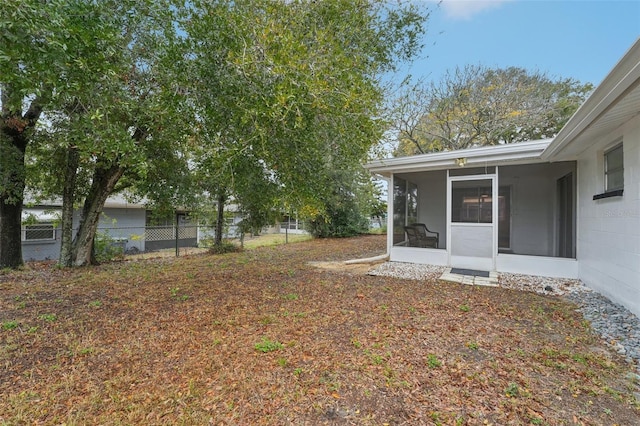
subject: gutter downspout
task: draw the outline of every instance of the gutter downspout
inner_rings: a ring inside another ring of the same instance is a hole
[[[389,253],[385,253],[385,254],[367,258],[355,259],[348,260],[344,262],[344,263],[348,265],[355,264],[371,264],[380,263],[389,259]]]

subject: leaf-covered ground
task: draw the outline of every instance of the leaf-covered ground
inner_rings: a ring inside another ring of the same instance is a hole
[[[321,240],[248,250],[242,253],[116,263],[78,270],[60,270],[48,265],[29,265],[24,271],[0,272],[0,424],[222,424],[226,425],[407,424],[501,425],[510,424],[640,424],[640,409],[631,392],[637,389],[628,374],[631,368],[599,340],[569,302],[555,298],[497,288],[467,286],[435,281],[417,281],[368,276],[355,270],[318,269],[308,263],[370,256],[384,252],[384,235],[349,239]]]

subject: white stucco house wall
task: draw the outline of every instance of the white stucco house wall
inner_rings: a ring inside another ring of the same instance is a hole
[[[391,261],[422,263],[464,268],[580,279],[587,285],[640,316],[640,38],[629,50],[554,139],[379,160],[365,166],[373,173],[386,179],[389,184],[387,248]],[[421,244],[410,238],[406,226],[423,222],[430,230],[438,233],[438,243]]]

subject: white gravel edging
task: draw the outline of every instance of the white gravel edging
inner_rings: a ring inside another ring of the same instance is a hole
[[[576,279],[567,279],[533,276],[521,274],[505,273],[498,273],[498,285],[499,287],[533,292],[546,295],[563,295],[569,293],[592,291]],[[381,264],[369,271],[369,275],[380,276],[386,276],[407,279],[414,279],[418,280],[427,279],[438,279],[449,269],[448,267],[431,265],[400,262],[386,262]]]
[[[386,262],[381,264],[369,271],[369,275],[380,276],[385,276],[406,279],[414,279],[418,280],[427,279],[438,279],[448,268],[440,266],[419,264],[399,262]]]

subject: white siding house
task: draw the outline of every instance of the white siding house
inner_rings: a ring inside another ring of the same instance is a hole
[[[583,282],[614,301],[623,304],[640,317],[640,39],[632,47],[562,130],[541,157],[556,160],[576,159],[578,169],[577,238],[579,277]],[[621,148],[615,158],[611,158],[614,148]],[[617,162],[622,170],[612,170]]]
[[[52,201],[44,204],[29,205],[23,209],[22,215],[23,221],[22,244],[23,257],[24,261],[43,260],[55,260],[59,258],[61,242],[61,230],[60,226],[61,212],[61,202]],[[122,241],[126,251],[135,248],[140,251],[145,251],[145,229],[146,209],[145,205],[137,203],[131,203],[119,196],[109,197],[106,203],[98,225],[98,232],[104,232],[117,241]],[[79,211],[74,211],[74,229],[79,225]]]
[[[456,267],[559,277],[579,278],[586,284],[640,316],[640,40],[638,40],[554,139],[380,160],[368,164],[367,169],[389,181],[388,250],[391,261],[422,263]],[[414,242],[407,227],[416,222],[425,224],[429,230],[438,233],[438,244],[423,246]]]

